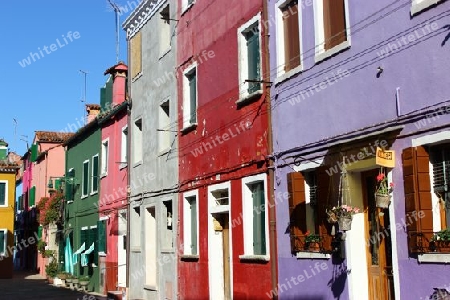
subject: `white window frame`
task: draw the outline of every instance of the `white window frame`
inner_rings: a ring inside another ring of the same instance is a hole
[[[143,138],[144,134],[143,133],[144,126],[143,119],[142,117],[139,117],[134,120],[133,125],[132,135],[133,147],[132,146],[133,150],[134,148],[132,157],[133,159],[133,166],[136,166],[142,164],[143,158]],[[139,120],[141,123],[141,131],[137,130],[137,128],[136,124]],[[136,145],[137,143],[137,134],[140,134],[140,145]],[[140,152],[135,152],[138,151]]]
[[[348,0],[344,0],[345,8],[346,33],[347,39],[346,41],[330,49],[325,50],[325,34],[323,14],[323,0],[313,1],[314,15],[315,41],[315,63],[320,62],[333,55],[351,46],[351,33],[350,28],[349,9]]]
[[[82,167],[82,171],[81,178],[82,176],[81,185],[81,199],[88,197],[89,193],[89,167],[90,159],[83,161]],[[88,175],[86,179],[85,179],[84,176],[84,167],[87,162],[88,166]],[[85,180],[87,180],[87,184],[88,184],[87,188],[87,192],[88,193],[84,194],[84,184]]]
[[[0,252],[0,256],[5,256],[7,252],[7,246],[8,242],[7,244],[8,238],[8,229],[2,229],[4,228],[0,229],[0,231],[3,231],[4,233],[4,252]]]
[[[0,180],[0,183],[5,183],[5,203],[4,205],[0,205],[1,208],[5,208],[8,207],[9,201],[8,202],[9,196],[9,184],[8,180]]]
[[[127,125],[121,128],[121,145],[120,164],[119,169],[121,169],[127,166],[128,162],[128,155],[129,157],[128,150],[128,138],[129,130],[128,132],[128,127]],[[125,133],[126,131],[126,135]]]
[[[192,1],[189,5],[189,0],[182,0],[182,10],[181,14],[183,14],[191,7],[195,4],[196,0],[192,0]]]
[[[252,176],[246,177],[241,180],[242,188],[242,211],[243,221],[244,254],[239,256],[240,259],[244,259],[259,258],[263,260],[270,260],[269,238],[268,217],[268,208],[267,177],[264,173]],[[263,213],[265,214],[265,230],[266,240],[265,238],[266,254],[264,255],[258,255],[253,253],[253,243],[254,239],[253,232],[253,213],[254,209],[253,204],[252,192],[249,185],[254,184],[259,182],[263,182],[265,201],[265,208]]]
[[[75,187],[73,184],[72,193],[73,198],[75,198]],[[70,172],[74,171],[74,168],[69,168],[68,171],[68,173],[72,173]],[[69,200],[68,199],[67,204],[73,203],[75,201],[73,200]],[[74,179],[70,179],[73,180],[74,182]]]
[[[261,83],[259,89],[251,94],[248,93],[249,83],[244,81],[248,78],[248,49],[246,46],[247,41],[244,35],[247,31],[251,31],[251,28],[258,27],[259,31],[259,47],[260,61],[259,61],[261,73],[262,75],[262,53],[261,49],[262,45],[261,30],[261,13],[259,13],[253,17],[244,24],[239,27],[237,32],[238,44],[238,50],[239,54],[238,58],[239,76],[239,88],[240,100],[236,101],[238,103],[244,100],[250,96],[257,94],[262,94]]]
[[[183,195],[183,254],[190,256],[199,256],[200,252],[199,235],[199,206],[198,189],[186,192]],[[190,203],[187,199],[191,197],[195,197],[196,201],[197,220],[196,225],[197,223],[197,239],[196,243],[197,247],[197,253],[192,254],[190,246],[191,242],[191,216]]]
[[[101,152],[100,171],[100,176],[103,177],[107,176],[108,174],[108,168],[110,148],[109,138],[105,138],[107,139],[102,140]],[[106,151],[106,155],[105,153]]]
[[[442,1],[443,0],[412,0],[410,12],[411,16],[413,16],[428,8],[433,5],[435,5]]]
[[[98,167],[97,165],[98,171],[100,171],[99,169],[101,164],[99,155],[98,153],[93,156],[92,157],[91,174],[90,178],[91,178],[90,184],[91,183],[91,189],[90,195],[94,195],[94,194],[98,193],[100,182],[99,177],[100,179],[100,174],[96,175],[98,176],[97,181],[97,190],[95,191],[93,190],[94,184],[94,179],[95,181],[94,174],[94,158],[97,157]]]
[[[280,0],[275,3],[276,15],[276,47],[277,68],[276,66],[277,74],[276,83],[281,82],[289,78],[298,73],[303,71],[303,44],[301,39],[303,30],[302,23],[302,13],[303,9],[299,0],[298,12],[300,51],[300,65],[289,71],[285,72],[284,68],[285,64],[285,46],[284,31],[283,14],[281,10],[283,7],[291,2],[291,0]]]
[[[183,71],[183,131],[194,126],[197,126],[198,122],[198,79],[199,81],[198,73],[197,62],[195,62],[192,64]],[[196,118],[195,122],[191,123],[190,120],[190,109],[191,111],[190,102],[190,97],[189,82],[188,77],[195,69],[196,77]]]

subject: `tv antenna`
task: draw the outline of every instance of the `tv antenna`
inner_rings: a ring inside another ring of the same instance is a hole
[[[88,72],[87,71],[79,70],[80,73],[84,74],[84,93],[82,101],[81,99],[80,101],[85,104],[87,103],[86,95],[87,85],[87,76]],[[87,124],[86,123],[86,121],[84,117],[83,119],[83,125]],[[83,117],[85,113],[84,110],[84,106],[83,109],[83,115],[82,113]]]
[[[116,33],[116,65],[119,61],[119,47],[120,43],[119,38],[119,26],[120,10],[119,6],[110,0],[107,0],[113,9],[115,13],[115,17]]]
[[[27,152],[29,148],[28,140],[28,136],[26,135],[21,135],[21,136],[20,140],[26,142],[27,148]]]

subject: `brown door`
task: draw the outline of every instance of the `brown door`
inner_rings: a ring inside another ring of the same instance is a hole
[[[230,252],[229,229],[229,213],[221,213],[220,216],[220,223],[222,227],[223,251],[223,268],[224,290],[224,300],[231,300],[231,292],[230,271],[231,273],[230,266]]]
[[[364,200],[364,204],[366,236],[368,276],[369,280],[369,299],[374,300],[394,300],[392,268],[392,255],[390,227],[389,220],[389,213],[388,209],[377,208],[375,202],[376,176],[379,174],[377,169],[361,173]]]

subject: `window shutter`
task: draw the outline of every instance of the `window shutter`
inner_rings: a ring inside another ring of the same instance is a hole
[[[72,201],[74,200],[73,189],[73,183],[71,179],[70,179],[66,181],[65,188],[65,195],[66,201]]]
[[[85,244],[86,248],[90,246],[86,244],[88,243],[87,239],[87,233],[86,235],[87,230],[81,230],[80,237],[80,242],[78,248],[80,248],[83,243],[87,243]]]
[[[429,155],[424,147],[420,146],[415,148],[405,148],[402,154],[403,170],[405,201],[405,212],[411,222],[407,228],[408,238],[408,244],[410,253],[422,252],[426,252],[429,246],[429,241],[433,235],[433,219],[432,214],[431,191],[429,172]],[[419,212],[425,215],[422,219],[417,216]]]
[[[106,249],[106,221],[97,221],[98,237],[98,251],[101,252],[107,252]]]
[[[61,179],[56,179],[55,182],[55,188],[58,192],[60,190],[61,186]]]
[[[34,185],[30,190],[29,193],[30,193],[29,204],[30,207],[35,205],[35,191],[36,189]]]
[[[0,205],[5,205],[6,203],[6,183],[0,183]]]
[[[266,255],[265,224],[265,210],[253,209],[253,254],[258,255]],[[252,193],[253,203],[253,207],[264,207],[265,203],[264,186],[263,182],[259,182],[254,184]]]
[[[300,65],[300,49],[299,26],[298,1],[292,1],[288,5],[283,8],[283,14],[284,32],[285,54],[285,70],[286,72]]]
[[[191,217],[191,254],[195,255],[196,253],[197,255],[197,211],[196,198],[194,201],[194,199],[190,201]]]
[[[42,236],[42,232],[43,228],[44,227],[40,226],[39,225],[37,234],[38,236],[38,240],[41,240]]]
[[[318,220],[318,231],[322,238],[322,246],[325,251],[331,251],[332,249],[331,244],[332,240],[332,236],[330,234],[332,225],[328,223],[327,218],[326,210],[329,203],[330,183],[330,176],[326,172],[326,167],[324,166],[317,169],[316,173],[317,181],[317,202],[318,214],[317,212]]]
[[[248,60],[248,80],[260,80],[260,38],[259,34],[260,34],[258,26],[256,24],[250,31],[246,33],[247,42]],[[249,89],[248,87],[248,93],[250,94],[260,89],[260,83],[254,82],[248,82]]]
[[[93,241],[94,243],[94,251],[90,254],[93,255],[93,263],[97,265],[98,265],[98,256],[99,246],[99,242],[98,237],[99,239],[98,232],[97,228],[93,228],[95,229],[91,229],[92,236],[91,245]]]
[[[142,66],[141,50],[142,48],[142,31],[138,31],[135,36],[131,38],[130,42],[131,54],[131,73],[132,79],[136,77],[140,72],[141,74]]]
[[[94,156],[93,159],[93,166],[92,183],[92,191],[94,192],[98,191],[98,187],[99,179],[98,181],[99,175],[98,177],[99,169],[99,158],[98,156]]]
[[[299,172],[293,172],[287,174],[288,189],[289,197],[290,234],[291,246],[291,250],[293,253],[299,251],[303,249],[303,242],[301,239],[307,231],[306,218],[306,204],[305,185],[305,181],[303,175]]]
[[[83,196],[88,194],[89,172],[89,164],[88,162],[83,164]]]
[[[18,206],[18,210],[23,210],[23,195],[19,196]],[[2,198],[0,194],[0,203],[1,205],[1,199],[3,199],[4,199],[4,195],[3,198]],[[0,186],[0,193],[1,195],[1,184]]]
[[[0,233],[0,253],[4,253],[5,251],[5,242],[6,238],[5,231],[1,230]]]
[[[197,117],[196,115],[197,111],[197,80],[196,71],[195,71],[189,76],[189,80],[190,100],[190,123],[192,124],[196,123]]]
[[[323,0],[323,7],[324,15],[323,17],[324,21],[325,35],[325,50],[330,49],[342,43],[347,40],[346,28],[345,9],[345,0]]]
[[[31,146],[31,161],[34,162],[37,160],[38,152],[38,146],[36,143]]]

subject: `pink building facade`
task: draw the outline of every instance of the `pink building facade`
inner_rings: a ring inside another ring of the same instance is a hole
[[[101,90],[101,113],[99,118],[102,134],[102,139],[100,159],[100,188],[99,209],[100,215],[99,226],[105,229],[105,238],[104,253],[100,252],[99,264],[103,293],[122,290],[126,288],[126,248],[127,216],[127,192],[128,172],[127,159],[128,145],[127,141],[128,133],[127,113],[128,105],[126,98],[126,88],[127,66],[121,62],[106,71],[104,75],[110,75],[105,85]]]

